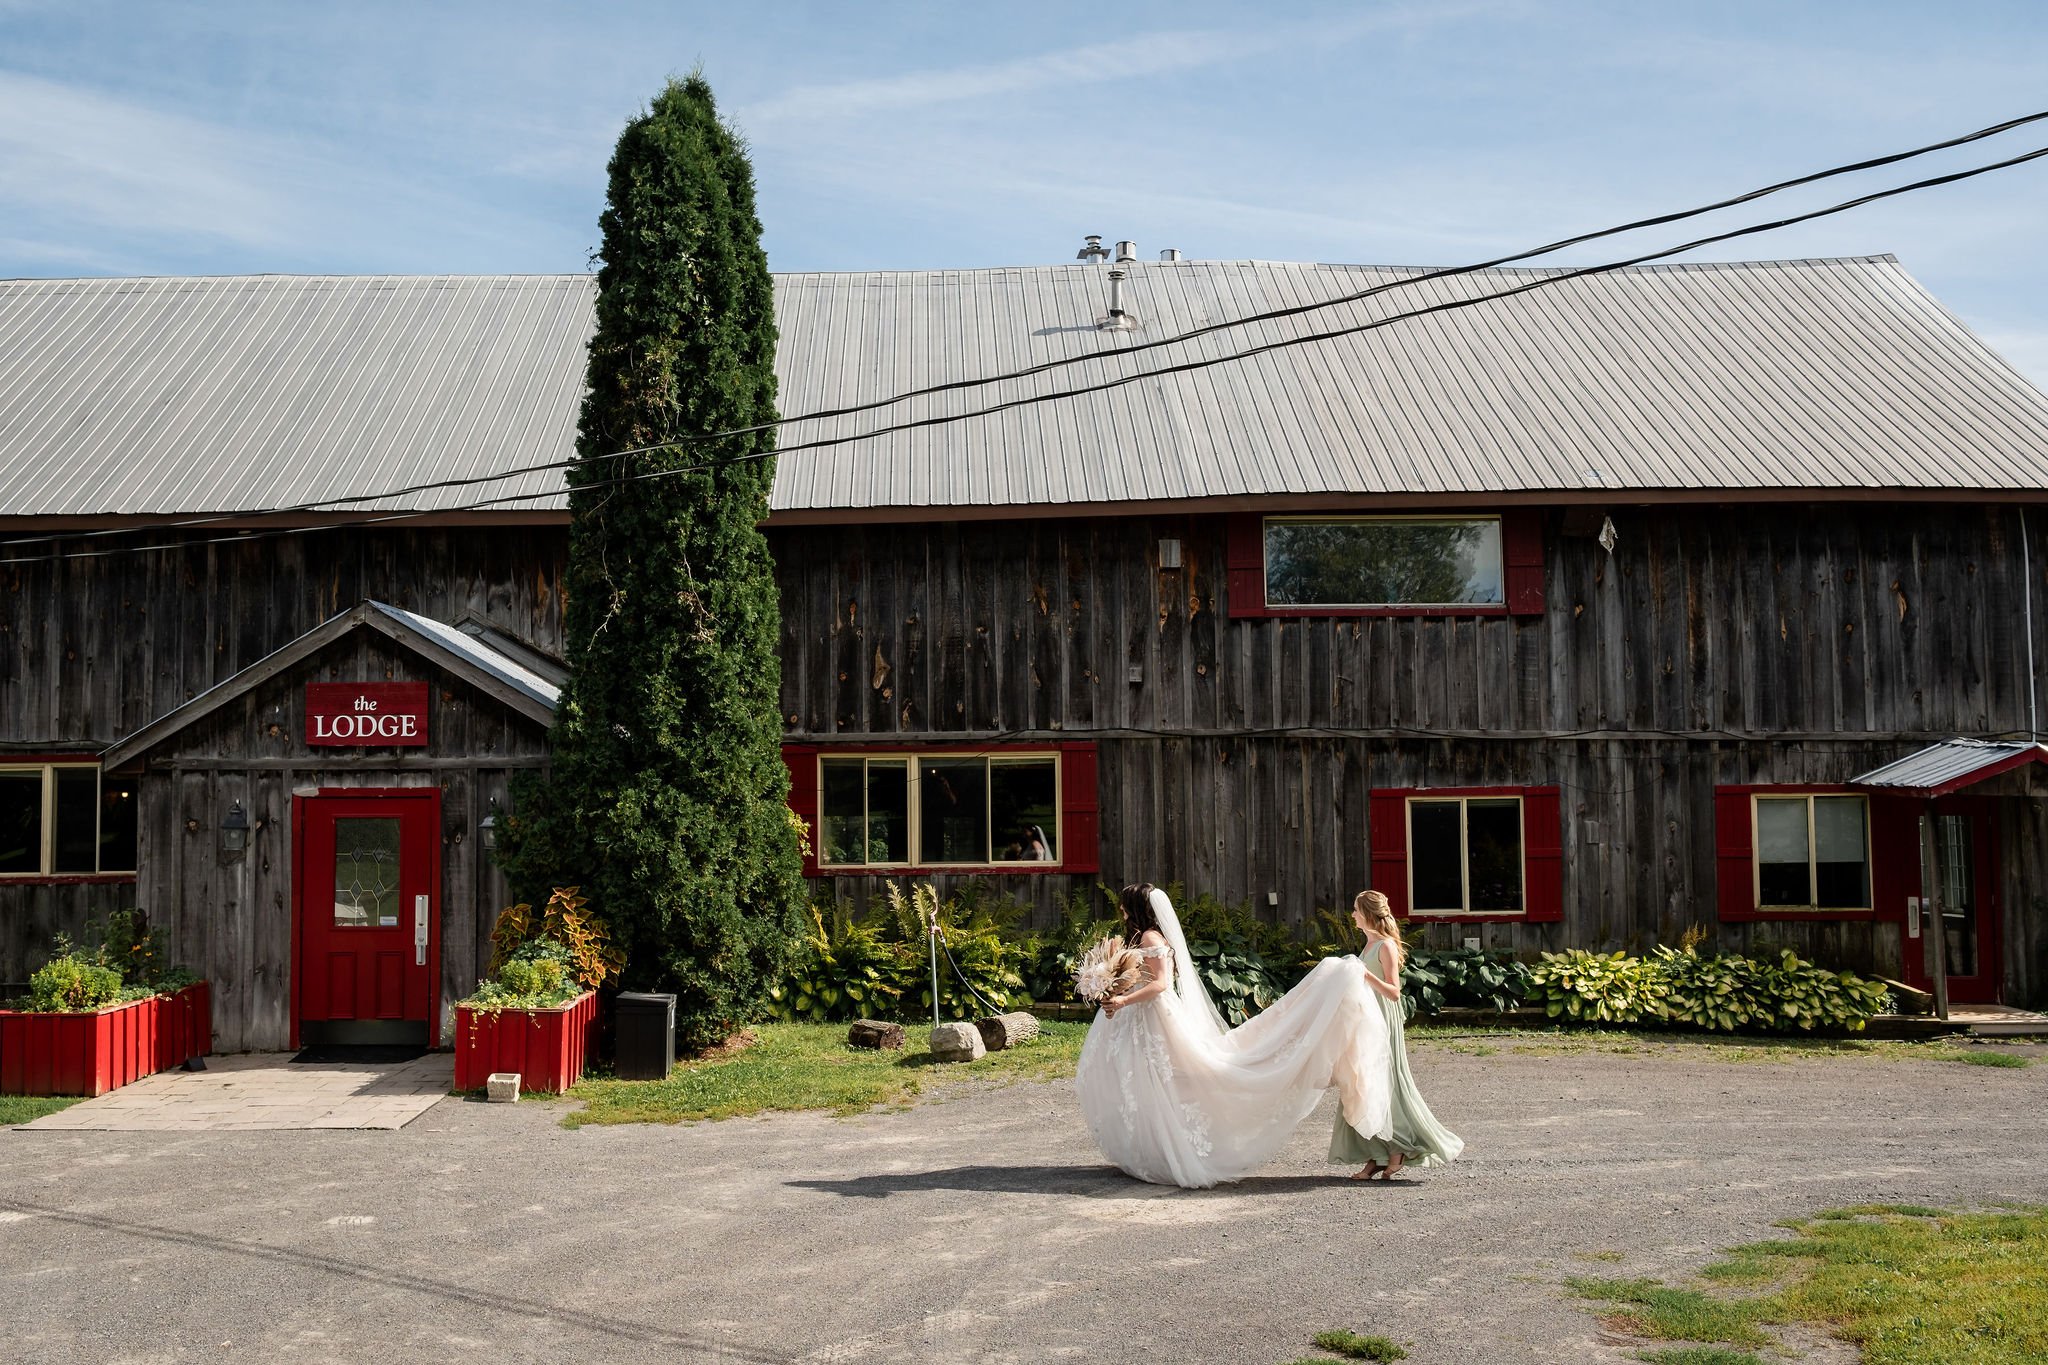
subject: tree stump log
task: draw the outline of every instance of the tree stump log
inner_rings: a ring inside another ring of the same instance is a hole
[[[906,1032],[901,1024],[863,1019],[855,1022],[850,1027],[847,1040],[850,1046],[869,1049],[902,1050]]]
[[[976,1019],[975,1025],[988,1051],[1001,1051],[1038,1035],[1041,1027],[1035,1015],[1022,1011],[1012,1011],[1004,1014]]]

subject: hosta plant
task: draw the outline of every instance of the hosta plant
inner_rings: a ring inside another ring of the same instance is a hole
[[[1602,954],[1580,948],[1558,953],[1546,953],[1531,971],[1532,998],[1541,1002],[1548,1016],[1565,1022],[1630,1024],[1661,1019],[1664,981],[1654,964],[1619,951]]]
[[[1529,998],[1534,988],[1532,967],[1508,955],[1471,949],[1433,951],[1419,948],[1410,952],[1402,971],[1403,1006],[1406,1017],[1434,1014],[1447,1007],[1490,1010],[1502,1013],[1517,1008]]]
[[[796,1022],[835,1022],[867,1017],[896,1018],[908,976],[915,964],[902,945],[885,937],[882,924],[861,922],[848,911],[834,907],[829,916],[814,904],[811,908],[812,929],[782,980],[768,990],[768,1012],[775,1018]]]
[[[1188,949],[1193,962],[1217,1008],[1231,1027],[1237,1026],[1278,999],[1287,989],[1280,964],[1267,958],[1239,932],[1227,930],[1214,937],[1188,940]]]
[[[908,949],[916,970],[904,994],[903,1011],[927,1018],[933,1013],[933,985],[928,928],[935,920],[940,930],[940,950],[937,961],[938,1013],[941,1018],[965,1020],[1031,1003],[1020,969],[1025,961],[1025,949],[1011,937],[1016,907],[969,894],[942,901],[931,883],[915,884],[907,895],[900,884],[890,883],[886,894],[896,939]]]
[[[1765,995],[1774,1008],[1766,1027],[1781,1030],[1843,1029],[1860,1032],[1869,1018],[1883,1010],[1887,990],[1881,983],[1865,980],[1850,973],[1832,971],[1801,960],[1789,949],[1781,951],[1776,961],[1757,964]]]

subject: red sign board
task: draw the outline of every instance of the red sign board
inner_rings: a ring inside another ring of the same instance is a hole
[[[305,698],[306,742],[312,746],[339,747],[380,747],[425,746],[428,742],[429,683],[374,682],[370,683],[307,683]]]

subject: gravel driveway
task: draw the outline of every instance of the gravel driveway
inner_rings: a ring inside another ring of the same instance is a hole
[[[0,1359],[57,1362],[176,1361],[1035,1361],[1094,1358],[1271,1364],[1305,1354],[1310,1332],[1339,1325],[1405,1340],[1416,1363],[1629,1360],[1558,1285],[1567,1274],[1683,1274],[1729,1243],[1774,1235],[1773,1220],[1847,1202],[2048,1201],[2048,1064],[2018,1070],[1859,1057],[1743,1064],[1682,1056],[1462,1052],[1435,1042],[1417,1048],[1417,1070],[1440,1115],[1469,1141],[1465,1162],[1391,1187],[1348,1185],[1322,1163],[1330,1104],[1270,1170],[1233,1187],[1189,1193],[1134,1184],[1099,1164],[1065,1083],[977,1091],[905,1111],[842,1119],[797,1114],[686,1127],[558,1128],[559,1105],[496,1107],[448,1099],[400,1132],[151,1134],[0,1131]]]

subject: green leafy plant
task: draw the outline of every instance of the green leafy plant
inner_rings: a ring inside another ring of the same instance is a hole
[[[86,1012],[153,995],[153,991],[145,987],[130,987],[123,984],[120,973],[76,952],[67,952],[48,961],[31,976],[25,1007],[33,1012]]]
[[[1029,1003],[1021,971],[1025,953],[1014,939],[1016,906],[971,891],[942,902],[929,882],[913,886],[907,896],[900,884],[890,882],[886,894],[897,942],[903,944],[920,970],[913,972],[903,998],[903,1007],[927,1018],[934,1007],[925,926],[935,919],[941,930],[942,951],[938,963],[938,1014],[959,1021]]]
[[[1577,1023],[1631,1023],[1661,1019],[1664,981],[1654,964],[1619,951],[1604,954],[1575,948],[1561,953],[1545,953],[1530,973],[1533,1000],[1540,1001],[1549,1017]]]
[[[546,942],[560,947],[571,976],[584,989],[596,989],[618,978],[623,968],[623,953],[612,943],[607,926],[590,909],[578,887],[556,887],[539,913],[524,901],[502,910],[493,929],[493,974],[533,943]]]
[[[835,1022],[867,1017],[891,1018],[897,1014],[912,964],[902,945],[887,939],[880,924],[861,921],[844,908],[834,907],[829,916],[814,904],[810,910],[812,929],[783,979],[768,989],[770,1015],[790,1022]]]
[[[1403,1007],[1406,1018],[1437,1013],[1446,1007],[1507,1011],[1522,1006],[1534,990],[1532,966],[1504,953],[1462,949],[1433,951],[1419,948],[1410,952],[1402,969]]]
[[[1188,939],[1189,954],[1219,1012],[1233,1028],[1276,1001],[1287,989],[1286,975],[1279,963],[1267,958],[1244,935],[1234,930],[1224,930],[1211,937]]]
[[[1098,895],[1108,896],[1112,907],[1115,902],[1114,894],[1107,887],[1097,887],[1094,892],[1076,891],[1069,895],[1054,926],[1041,933],[1027,935],[1018,942],[1024,958],[1020,969],[1029,995],[1034,1001],[1059,1002],[1074,1001],[1073,978],[1081,957],[1097,942],[1122,930],[1119,916],[1100,914]]]
[[[587,989],[576,976],[575,960],[569,948],[548,938],[535,938],[523,944],[497,964],[492,973],[462,1004],[476,1013],[494,1013],[506,1010],[559,1008],[577,999]]]

